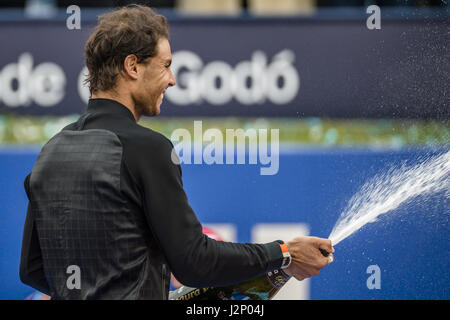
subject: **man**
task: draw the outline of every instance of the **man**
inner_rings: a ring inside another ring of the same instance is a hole
[[[167,20],[147,7],[134,5],[102,15],[97,26],[85,45],[86,64],[89,70],[88,80],[91,96],[87,110],[77,122],[66,127],[43,147],[30,175],[24,181],[29,201],[22,246],[20,276],[23,282],[56,299],[167,299],[170,273],[186,285],[194,287],[221,286],[242,281],[281,268],[300,280],[317,274],[329,261],[318,250],[334,251],[329,240],[312,237],[299,237],[284,244],[281,240],[263,244],[243,244],[215,241],[202,233],[202,227],[189,204],[182,185],[180,166],[171,161],[173,146],[163,135],[139,126],[137,122],[142,115],[155,116],[159,114],[164,92],[177,83],[170,69],[171,57]]]

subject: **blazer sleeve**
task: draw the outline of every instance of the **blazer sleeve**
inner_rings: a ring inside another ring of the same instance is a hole
[[[32,210],[29,184],[30,175],[28,175],[25,180],[25,189],[29,200],[24,227],[20,261],[20,269],[19,274],[22,282],[45,294],[50,295],[50,291],[48,283],[45,276],[43,265],[42,255],[38,236]]]
[[[146,147],[142,145],[136,150],[136,156],[127,158],[133,162],[134,173],[139,179],[144,195],[143,205],[149,226],[156,237],[173,273],[178,280],[185,285],[194,287],[219,286],[240,282],[280,268],[282,261],[282,255],[279,243],[277,241],[261,244],[221,242],[211,239],[202,233],[202,227],[189,203],[182,184],[181,167],[174,161],[173,146],[170,141],[164,137],[156,141],[149,141]]]

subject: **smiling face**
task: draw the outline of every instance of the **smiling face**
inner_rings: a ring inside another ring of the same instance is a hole
[[[138,75],[133,96],[136,111],[139,115],[154,116],[158,115],[160,112],[160,106],[163,100],[163,96],[166,89],[176,84],[176,80],[172,73],[170,68],[172,57],[169,41],[165,38],[160,38],[157,45],[157,55],[146,60],[145,63],[140,63],[136,66],[138,69]]]

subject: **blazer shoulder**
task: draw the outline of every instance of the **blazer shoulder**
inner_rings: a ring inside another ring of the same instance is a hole
[[[148,146],[150,145],[154,147],[164,148],[168,148],[172,149],[173,145],[172,141],[162,134],[151,129],[140,125],[136,124],[135,130],[133,130],[136,134],[135,139],[136,139],[135,143],[139,145],[144,145]]]

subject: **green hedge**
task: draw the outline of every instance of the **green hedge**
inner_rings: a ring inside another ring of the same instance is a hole
[[[158,118],[142,118],[140,124],[163,134],[169,138],[174,130],[180,128],[188,129],[193,137],[194,121],[201,120],[203,132],[210,128],[217,128],[225,135],[225,129],[278,129],[280,142],[285,143],[296,143],[329,146],[335,145],[348,146],[357,146],[361,145],[398,147],[418,145],[425,145],[429,146],[450,144],[450,128],[449,121],[399,120],[369,120],[365,119],[357,120],[345,120],[310,118],[299,119],[283,118],[208,118],[201,119],[195,118],[172,118],[158,117]],[[0,144],[43,144],[69,123],[76,121],[78,115],[63,117],[23,117],[7,115],[0,115]]]

